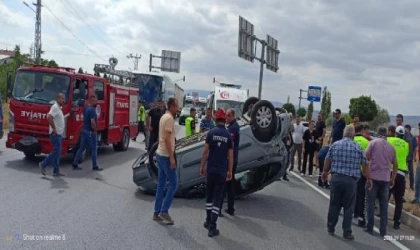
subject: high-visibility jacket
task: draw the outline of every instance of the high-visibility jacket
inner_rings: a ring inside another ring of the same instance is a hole
[[[140,106],[138,109],[138,121],[143,122],[145,121],[145,110],[144,106]]]
[[[408,168],[407,163],[407,159],[409,152],[409,144],[403,139],[401,139],[397,137],[387,137],[387,141],[394,147],[396,153],[398,168],[398,170],[402,171],[407,172]]]
[[[368,146],[369,142],[364,136],[360,135],[355,135],[354,138],[354,142],[355,142],[361,147],[364,152],[366,152],[366,150]],[[361,171],[363,171],[362,164],[361,166]]]
[[[196,130],[195,123],[195,118],[190,116],[186,118],[185,123],[186,132],[185,135],[187,137],[192,135],[195,134]]]

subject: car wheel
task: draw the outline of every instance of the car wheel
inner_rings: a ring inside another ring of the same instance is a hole
[[[261,100],[254,104],[251,113],[251,125],[253,133],[257,140],[264,142],[268,142],[272,139],[275,134],[275,130],[277,129],[277,118],[274,107],[271,102],[265,100]]]
[[[149,150],[148,157],[149,155],[149,163],[152,168],[153,172],[154,170],[157,175],[158,171],[158,165],[156,159],[156,153],[158,146],[159,143],[157,142],[151,146]]]
[[[243,109],[242,114],[246,114],[248,111],[249,110],[251,109],[253,105],[259,101],[260,100],[256,97],[249,97],[245,102],[243,106]]]

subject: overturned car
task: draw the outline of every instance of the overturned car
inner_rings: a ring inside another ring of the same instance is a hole
[[[252,97],[244,103],[243,114],[237,121],[240,127],[240,139],[238,165],[235,175],[236,182],[235,191],[237,198],[257,191],[262,189],[283,175],[287,169],[289,148],[286,147],[286,141],[288,136],[291,132],[291,122],[286,110],[275,109],[271,102]],[[189,137],[180,139],[176,141],[175,150],[177,166],[178,182],[179,184],[176,196],[181,197],[191,197],[203,192],[205,189],[205,177],[201,177],[199,169],[207,132],[202,132]],[[133,180],[143,192],[153,193],[156,189],[158,181],[158,169],[155,153],[158,145],[154,144],[148,153],[142,155],[133,163]]]

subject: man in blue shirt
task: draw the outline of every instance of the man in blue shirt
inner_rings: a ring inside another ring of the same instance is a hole
[[[208,107],[206,111],[206,115],[204,119],[201,120],[200,125],[200,132],[203,132],[211,129],[215,126],[214,123],[212,116],[212,108]]]
[[[234,200],[235,192],[234,188],[236,183],[235,174],[238,162],[238,153],[240,138],[240,128],[235,118],[235,111],[232,109],[228,109],[226,113],[226,122],[228,126],[228,132],[230,133],[233,144],[233,155],[234,153],[233,160],[233,164],[232,179],[226,182],[225,192],[227,195],[228,207],[225,212],[234,217]],[[222,200],[220,210],[220,215],[222,214],[223,200]]]
[[[329,140],[331,144],[342,139],[343,137],[343,133],[345,126],[346,128],[346,123],[344,119],[344,118],[341,117],[341,111],[340,109],[336,109],[334,113],[336,119],[333,122],[332,135],[331,133],[330,138]]]
[[[409,141],[409,154],[407,158],[407,163],[409,175],[410,187],[413,191],[414,189],[414,175],[413,162],[415,157],[414,157],[417,150],[417,138],[414,137],[411,133],[411,126],[407,124],[405,126],[405,130],[406,134],[405,134],[404,138],[408,143]]]
[[[81,138],[80,145],[78,149],[72,165],[74,170],[79,170],[81,169],[78,165],[81,155],[86,149],[86,145],[91,149],[92,167],[93,171],[102,171],[103,169],[98,167],[97,162],[97,113],[96,115],[97,97],[93,94],[89,99],[90,105],[84,108],[83,121],[83,130],[81,134]]]
[[[207,175],[206,190],[206,212],[207,214],[204,226],[208,230],[208,236],[213,237],[219,235],[219,231],[217,228],[216,224],[220,211],[220,207],[223,197],[225,182],[232,179],[234,157],[233,156],[233,145],[231,137],[225,126],[226,115],[223,109],[219,109],[215,115],[217,126],[208,132],[204,149],[201,161],[200,174],[203,176]],[[206,171],[205,164],[207,161],[207,174]]]

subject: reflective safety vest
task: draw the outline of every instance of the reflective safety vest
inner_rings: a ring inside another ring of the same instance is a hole
[[[190,116],[186,118],[185,123],[186,132],[185,135],[187,137],[192,135],[195,134],[196,130],[195,125],[195,118],[194,118]]]
[[[360,135],[355,135],[354,138],[354,142],[356,142],[362,149],[366,154],[366,150],[368,146],[369,142],[364,136]],[[363,171],[362,164],[360,168],[362,172]]]
[[[138,108],[138,121],[143,122],[145,121],[145,110],[144,106],[142,106]]]
[[[387,141],[394,147],[396,153],[398,168],[398,170],[406,172],[408,168],[407,163],[407,159],[409,152],[409,144],[404,140],[397,137],[387,137]]]

